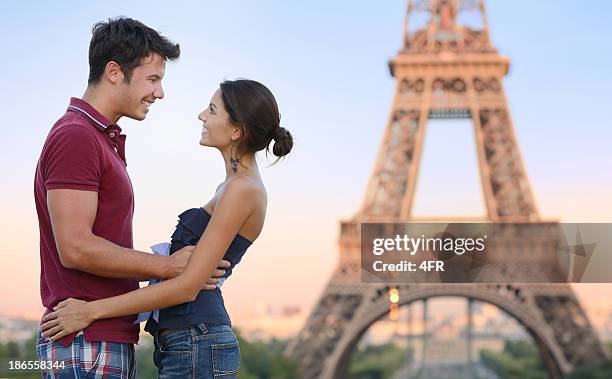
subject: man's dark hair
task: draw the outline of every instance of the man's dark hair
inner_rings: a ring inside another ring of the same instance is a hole
[[[134,19],[123,17],[118,17],[107,21],[96,23],[92,29],[92,37],[89,48],[89,64],[90,68],[88,84],[96,83],[100,80],[108,62],[113,61],[119,65],[125,77],[125,82],[129,83],[133,70],[141,63],[142,59],[153,53],[157,53],[165,60],[176,60],[180,54],[180,45],[173,43],[153,29]]]

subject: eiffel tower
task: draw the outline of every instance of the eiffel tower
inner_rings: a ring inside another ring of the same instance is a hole
[[[349,221],[340,222],[339,263],[331,279],[298,336],[287,347],[286,354],[298,362],[301,378],[339,379],[343,377],[357,342],[372,324],[389,313],[389,290],[397,287],[400,295],[399,306],[438,296],[456,296],[492,304],[507,312],[526,328],[538,347],[542,361],[552,378],[562,378],[578,364],[605,359],[605,352],[569,284],[532,285],[528,284],[416,284],[389,285],[360,283],[360,223],[403,223],[414,219],[411,212],[427,122],[431,119],[471,119],[474,129],[481,181],[485,200],[486,218],[488,222],[520,222],[537,223],[541,221],[522,160],[502,82],[509,69],[510,60],[498,53],[491,43],[483,0],[409,0],[405,16],[403,47],[388,66],[397,83],[391,111],[361,208]],[[472,17],[472,25],[462,22]]]

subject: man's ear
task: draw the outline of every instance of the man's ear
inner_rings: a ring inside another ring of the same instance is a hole
[[[109,61],[105,67],[104,76],[108,81],[114,84],[121,83],[124,79],[124,74],[119,64],[114,61]]]

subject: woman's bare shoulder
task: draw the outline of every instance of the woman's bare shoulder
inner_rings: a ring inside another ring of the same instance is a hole
[[[254,194],[258,193],[265,194],[266,192],[264,184],[259,180],[249,176],[244,175],[233,178],[224,185],[223,191],[229,191],[246,194]]]

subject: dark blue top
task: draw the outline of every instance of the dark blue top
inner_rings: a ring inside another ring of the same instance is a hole
[[[221,290],[217,288],[211,291],[206,290],[200,291],[196,299],[189,303],[181,304],[160,310],[158,325],[151,317],[146,325],[145,330],[153,332],[158,328],[179,328],[186,327],[200,323],[211,324],[221,324],[232,325],[224,305]],[[170,255],[188,245],[196,245],[208,224],[212,216],[202,208],[192,208],[179,215],[179,221],[171,238]],[[223,278],[229,278],[235,266],[239,263],[247,249],[253,243],[241,235],[236,235],[227,250],[223,258],[231,263]]]

